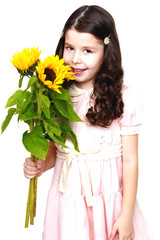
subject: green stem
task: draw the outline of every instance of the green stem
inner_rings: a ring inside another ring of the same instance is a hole
[[[34,189],[34,180],[36,179],[32,179],[30,180],[31,182],[31,190],[30,205],[30,224],[33,225],[34,225],[34,211],[35,202],[35,198],[34,194],[35,196]]]
[[[30,224],[33,225],[34,223],[35,212],[36,200],[36,195],[35,195],[37,191],[36,189],[35,191],[35,178],[33,179],[31,179],[29,185],[28,199],[27,204],[26,214],[25,223],[25,228],[28,228],[29,222],[29,218],[30,220]],[[31,156],[31,160],[34,161],[35,161],[35,158],[32,154]]]
[[[36,175],[35,180],[35,196],[34,209],[34,217],[36,217],[36,210],[37,196],[37,181],[38,179]]]
[[[35,208],[34,210],[35,206],[35,178],[30,180],[31,184],[31,188],[30,203],[30,224],[33,225],[34,225],[34,216]],[[31,159],[34,163],[35,161],[35,156],[33,155],[31,155]]]
[[[28,228],[30,215],[30,205],[31,191],[31,182],[30,180],[29,188],[28,199],[27,204],[26,215],[25,224],[25,228]]]
[[[34,217],[36,216],[36,212],[37,198],[37,179],[38,181],[37,175],[34,179],[34,204],[33,209],[34,209],[33,213]],[[41,111],[42,112],[40,103],[39,96],[37,96],[37,110],[39,118],[41,115]],[[40,119],[39,119],[36,121],[36,125],[40,125]],[[42,91],[40,87],[39,92],[39,94],[42,94]],[[35,157],[34,160],[34,162],[37,162],[37,157]]]
[[[37,111],[39,118],[41,115],[42,111],[40,103],[39,95],[43,94],[42,93],[42,90],[40,86],[39,91],[39,93],[37,97]],[[40,119],[38,119],[37,124],[38,125],[40,125]]]
[[[29,222],[29,218],[30,220],[30,224],[33,225],[34,225],[34,218],[36,215],[36,210],[37,192],[37,175],[35,178],[30,180],[29,189],[27,205],[26,214],[25,224],[25,228],[28,228]],[[30,119],[30,131],[31,133],[35,125],[40,125],[40,119],[36,120],[38,121],[32,119],[31,121]],[[37,96],[37,109],[38,115],[40,118],[42,112],[40,104],[39,96]],[[37,162],[37,157],[31,154],[31,159],[33,162]],[[39,95],[42,94],[42,91],[40,87],[39,91]],[[31,88],[31,94],[33,91],[33,85]]]
[[[34,190],[35,190],[34,194],[35,198],[34,205],[34,217],[36,217],[36,210],[37,196],[37,179],[38,181],[37,175],[34,180],[35,180],[34,185]],[[35,162],[37,162],[37,157],[35,157]]]

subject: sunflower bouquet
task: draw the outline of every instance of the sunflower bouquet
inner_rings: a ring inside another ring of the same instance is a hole
[[[61,86],[65,78],[66,79],[75,80],[70,66],[64,64],[64,59],[59,59],[58,55],[48,57],[43,61],[39,59],[41,52],[36,48],[27,49],[27,48],[13,55],[11,62],[18,71],[20,75],[18,90],[8,99],[6,106],[8,108],[8,113],[1,127],[2,134],[9,124],[14,115],[18,115],[18,120],[23,121],[28,125],[28,130],[23,133],[22,141],[27,151],[31,153],[31,157],[32,161],[36,162],[38,158],[45,160],[49,145],[49,140],[53,141],[62,146],[65,147],[65,141],[68,136],[73,143],[76,150],[79,151],[76,136],[68,124],[68,122],[82,121],[73,110],[72,103],[68,91]],[[29,224],[33,225],[36,212],[37,179],[36,177],[30,180],[27,207],[26,212],[25,227],[27,228]],[[28,81],[24,90],[21,89],[23,80]]]

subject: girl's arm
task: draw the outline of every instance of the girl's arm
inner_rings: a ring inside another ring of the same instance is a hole
[[[112,230],[111,239],[114,239],[115,234],[119,234],[119,239],[122,240],[126,238],[132,239],[133,231],[133,220],[134,210],[136,198],[137,191],[138,177],[138,135],[132,135],[130,136],[122,136],[122,141],[123,163],[123,197],[121,214],[115,223]]]
[[[122,139],[122,143],[123,149],[122,147],[123,155],[123,196],[122,209],[121,213],[125,216],[131,218],[133,218],[135,202],[136,198],[138,181],[138,135],[133,135],[131,136],[123,136]]]
[[[56,158],[56,148],[53,142],[50,141],[49,144],[49,148],[46,156],[46,160],[44,161],[40,159],[38,159],[37,163],[34,163],[30,158],[26,158],[24,164],[24,174],[26,178],[31,179],[35,177],[36,175],[41,176],[43,172],[44,172],[54,167],[55,166]]]

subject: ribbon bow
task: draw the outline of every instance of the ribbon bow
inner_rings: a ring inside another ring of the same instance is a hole
[[[79,161],[79,165],[82,181],[83,187],[84,185],[84,189],[87,205],[88,206],[93,206],[94,204],[94,198],[92,194],[92,191],[91,184],[88,172],[88,170],[84,154],[95,153],[100,151],[101,149],[100,145],[99,147],[92,149],[79,152],[73,149],[65,149],[65,157],[61,172],[60,180],[59,185],[59,190],[64,193],[67,181],[68,171],[73,159],[76,157],[77,157]],[[59,151],[63,153],[64,151],[64,149],[60,148],[62,149],[58,149]]]

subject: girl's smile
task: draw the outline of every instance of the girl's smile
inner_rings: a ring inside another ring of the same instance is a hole
[[[104,46],[103,42],[90,33],[81,32],[77,31],[73,28],[68,30],[67,31],[65,35],[65,44],[63,56],[65,60],[65,63],[71,65],[72,69],[72,71],[76,74],[74,75],[77,87],[84,89],[89,89],[93,87],[93,83],[100,68],[103,60],[104,54]]]
[[[73,68],[72,67],[73,72],[77,74],[79,74],[83,73],[86,69]]]

